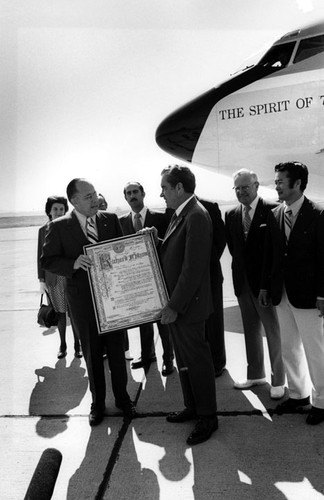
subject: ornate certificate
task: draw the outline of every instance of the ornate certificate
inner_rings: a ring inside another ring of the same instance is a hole
[[[99,334],[121,329],[134,327],[141,324],[158,320],[161,316],[161,311],[168,301],[168,295],[158,258],[152,233],[132,235],[84,246],[84,253],[90,257],[93,263],[88,274]]]

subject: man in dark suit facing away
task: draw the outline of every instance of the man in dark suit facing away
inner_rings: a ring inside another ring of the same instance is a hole
[[[161,323],[169,325],[175,352],[184,400],[184,410],[170,414],[166,419],[170,422],[179,423],[198,418],[198,422],[186,441],[191,446],[207,440],[217,428],[215,374],[210,349],[205,332],[205,321],[213,310],[210,280],[210,257],[212,242],[212,225],[208,213],[195,197],[195,176],[188,167],[175,165],[162,171],[161,188],[161,195],[167,203],[167,207],[175,210],[163,241],[160,245],[160,253],[161,263],[170,297],[169,301],[162,311]]]
[[[111,375],[112,387],[115,399],[115,405],[122,410],[127,417],[136,417],[136,412],[127,391],[127,374],[124,350],[124,337],[123,332],[113,332],[99,337],[87,271],[92,265],[90,258],[83,253],[83,246],[88,244],[115,238],[123,236],[117,215],[98,210],[98,199],[94,186],[85,179],[79,178],[72,180],[67,187],[67,197],[74,208],[72,212],[51,222],[46,236],[41,259],[41,265],[46,270],[66,277],[66,291],[72,323],[81,342],[88,373],[92,402],[89,418],[89,422],[91,426],[97,425],[103,420],[105,407],[106,390],[104,364],[102,353],[103,343],[106,347]]]
[[[222,375],[226,365],[225,335],[224,330],[223,297],[223,275],[220,260],[226,245],[225,227],[218,204],[214,202],[197,197],[198,201],[205,207],[209,214],[213,225],[213,241],[212,246],[210,267],[211,279],[211,285],[214,311],[209,317],[206,322],[206,334],[210,346],[214,367],[216,377]]]
[[[120,217],[120,221],[124,235],[130,235],[135,233],[143,228],[153,226],[157,229],[159,237],[163,238],[170,219],[169,215],[165,213],[153,211],[147,208],[144,204],[145,192],[143,186],[137,182],[128,182],[124,189],[124,196],[131,209],[131,212]],[[147,368],[150,364],[156,360],[153,323],[140,325],[141,353],[141,357],[133,362],[131,366],[133,369],[142,368]],[[158,321],[157,325],[163,348],[163,357],[162,376],[170,375],[174,371],[173,359],[174,357],[172,344],[170,336],[169,329]]]
[[[269,213],[266,240],[265,258],[260,295],[260,304],[266,307],[276,305],[281,329],[282,351],[287,375],[289,398],[276,408],[279,413],[296,411],[310,404],[310,392],[312,396],[312,408],[306,420],[307,424],[316,425],[324,421],[324,343],[323,326],[324,304],[324,212],[322,208],[305,197],[304,193],[308,180],[308,170],[305,164],[294,161],[275,165],[275,184],[279,199],[282,203]]]
[[[276,311],[274,307],[264,308],[259,305],[258,300],[264,251],[264,240],[268,214],[277,203],[267,202],[258,196],[259,183],[255,173],[246,169],[242,169],[233,174],[235,192],[240,205],[228,211],[225,216],[225,224],[228,247],[232,257],[232,270],[234,289],[240,308],[243,324],[247,362],[247,378],[234,383],[234,388],[243,390],[266,383],[262,331],[261,326],[263,325],[266,335],[271,366],[271,381],[270,396],[274,399],[281,399],[284,395],[285,376],[281,351],[280,330]]]

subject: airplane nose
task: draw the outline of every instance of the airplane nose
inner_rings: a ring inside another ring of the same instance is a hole
[[[161,149],[170,154],[185,161],[191,161],[199,138],[210,112],[217,101],[216,93],[215,89],[212,89],[191,101],[172,113],[160,123],[156,131],[156,142]]]

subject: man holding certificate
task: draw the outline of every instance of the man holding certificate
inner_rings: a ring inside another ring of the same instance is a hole
[[[175,165],[162,170],[161,196],[165,199],[167,206],[175,211],[160,248],[161,263],[170,297],[169,301],[162,311],[161,323],[169,325],[176,357],[185,405],[184,410],[169,414],[167,418],[169,422],[179,423],[198,418],[197,424],[187,440],[188,445],[194,445],[209,439],[218,426],[214,369],[210,350],[205,333],[205,321],[213,310],[210,280],[210,257],[212,242],[212,224],[207,211],[197,200],[194,194],[195,186],[195,176],[188,167]]]
[[[136,412],[127,391],[127,374],[124,350],[124,335],[118,331],[111,332],[105,336],[99,337],[87,270],[91,268],[92,262],[89,256],[83,253],[83,248],[87,245],[117,238],[122,236],[122,232],[117,215],[98,210],[98,197],[93,185],[84,179],[73,179],[67,187],[67,196],[70,202],[74,206],[74,210],[50,223],[43,248],[41,259],[42,268],[53,273],[66,277],[67,296],[72,323],[81,342],[87,369],[92,400],[89,422],[91,426],[97,425],[102,421],[104,416],[106,392],[105,375],[102,352],[103,344],[106,348],[111,374],[112,387],[115,399],[115,405],[123,411],[125,416],[130,417],[136,416]]]

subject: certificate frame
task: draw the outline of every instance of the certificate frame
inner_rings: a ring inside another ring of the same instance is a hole
[[[147,323],[158,321],[161,317],[161,312],[169,299],[152,232],[146,232],[142,234],[138,233],[83,246],[84,252],[92,261],[92,265],[88,270],[88,276],[99,335],[105,334],[113,331],[131,328]]]

